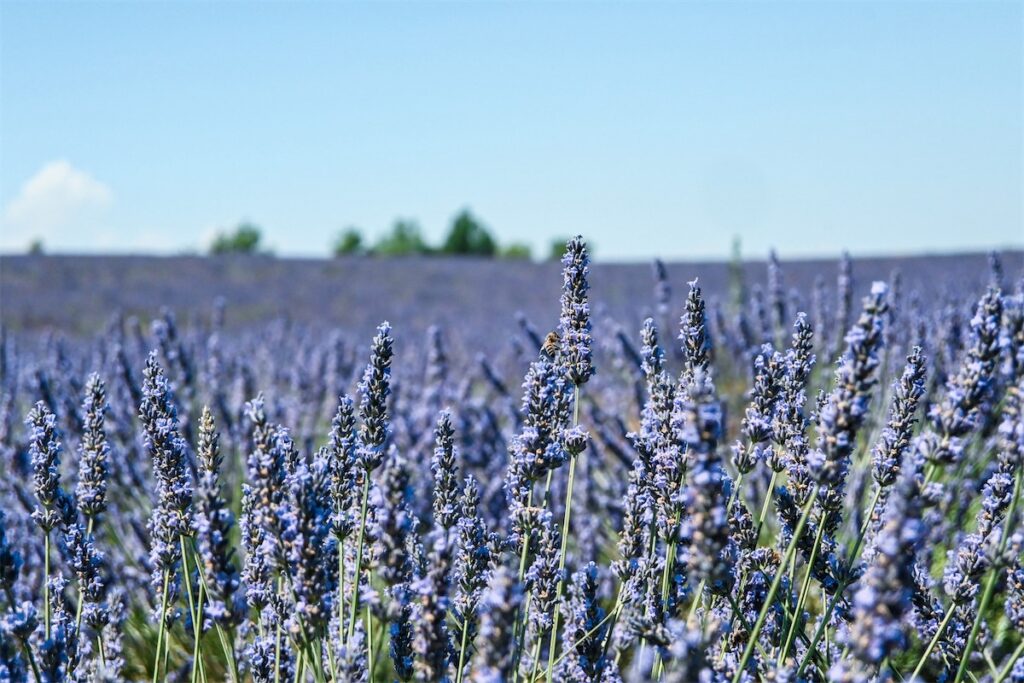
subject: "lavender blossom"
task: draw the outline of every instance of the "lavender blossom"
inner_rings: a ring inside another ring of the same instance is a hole
[[[865,298],[863,311],[859,319],[846,337],[848,347],[836,370],[835,387],[817,413],[818,452],[813,466],[818,480],[822,487],[821,505],[834,525],[843,501],[847,475],[858,429],[866,417],[871,396],[878,379],[877,370],[880,360],[878,354],[882,339],[882,327],[887,308],[885,301],[886,285],[877,281],[872,287],[871,295]]]
[[[872,474],[879,486],[884,488],[892,485],[898,477],[900,464],[908,451],[916,419],[916,415],[919,402],[924,393],[925,360],[920,347],[915,347],[907,359],[907,363],[901,377],[894,385],[894,393],[888,421],[879,440],[872,450]]]
[[[240,528],[241,546],[244,551],[244,560],[241,577],[246,589],[246,599],[249,606],[259,612],[269,605],[274,593],[271,582],[272,569],[269,560],[270,550],[269,539],[264,528],[261,524],[258,509],[258,502],[252,488],[246,487],[243,492]]]
[[[413,631],[413,607],[408,586],[403,582],[391,587],[389,591],[392,599],[392,612],[389,629],[390,635],[390,643],[389,648],[391,660],[397,676],[400,681],[407,681],[411,679],[414,672]]]
[[[664,352],[658,344],[658,330],[652,318],[646,318],[643,323],[641,331],[641,343],[642,370],[649,383],[653,377],[661,373],[664,367]]]
[[[197,453],[199,464],[196,497],[196,542],[207,595],[206,614],[215,622],[222,625],[233,626],[239,624],[244,616],[244,610],[238,599],[237,593],[241,585],[241,577],[235,564],[231,538],[234,525],[234,516],[224,496],[221,480],[222,460],[219,443],[219,438],[210,409],[204,406],[200,419]]]
[[[570,395],[564,368],[542,355],[529,369],[523,384],[522,414],[522,427],[510,442],[510,456],[504,484],[512,527],[512,541],[517,544],[534,523],[528,504],[534,482],[566,462],[569,456],[560,437],[569,422]]]
[[[391,391],[391,365],[393,354],[393,342],[390,324],[386,321],[377,327],[377,333],[372,342],[370,361],[359,385],[361,426],[359,434],[360,458],[366,471],[371,472],[381,465],[385,453],[384,448],[389,436],[388,413],[387,404]]]
[[[355,496],[358,484],[359,469],[358,445],[355,427],[355,407],[351,397],[345,395],[340,398],[336,413],[332,419],[329,441],[323,452],[330,475],[330,490],[334,510],[332,520],[334,533],[340,544],[352,533],[355,523],[353,508],[357,503]]]
[[[164,613],[157,616],[167,621],[174,619],[173,597],[177,594],[178,564],[181,559],[180,537],[191,535],[193,529],[192,510],[192,487],[188,470],[186,445],[178,431],[177,412],[172,399],[170,386],[153,353],[149,354],[144,372],[143,399],[140,409],[140,418],[145,434],[145,444],[153,463],[153,469],[156,479],[156,501],[149,520],[149,529],[151,541],[150,560],[152,567],[152,584],[155,591],[157,604],[165,601]]]
[[[60,486],[60,460],[61,444],[56,429],[56,418],[43,401],[39,401],[28,415],[26,422],[31,429],[30,443],[29,448],[33,472],[33,489],[37,503],[32,513],[32,517],[45,533],[49,534],[53,529],[64,524],[71,514],[71,502]]]
[[[86,398],[82,408],[84,420],[78,485],[76,489],[76,497],[78,508],[86,518],[95,518],[104,512],[106,508],[107,483],[109,476],[109,448],[104,422],[108,408],[105,385],[97,373],[89,377],[86,387]]]
[[[327,474],[323,467],[310,468],[304,461],[299,461],[294,471],[288,477],[286,503],[278,509],[282,548],[287,564],[287,570],[294,600],[287,624],[292,633],[299,634],[305,639],[317,638],[325,630],[331,614],[335,595],[330,570],[332,555],[328,553],[327,542],[331,528],[329,521],[332,513],[327,490]]]
[[[477,630],[479,603],[488,583],[492,558],[486,526],[477,509],[480,495],[477,484],[472,477],[467,477],[460,500],[460,518],[458,524],[458,548],[454,562],[453,579],[457,588],[452,604],[453,621],[457,627],[453,634],[453,642],[462,654],[474,642]]]
[[[566,653],[558,669],[558,680],[574,683],[589,683],[607,680],[606,676],[614,665],[604,654],[605,629],[603,625],[605,612],[600,606],[597,595],[597,566],[591,563],[574,575],[569,590],[569,600],[565,608],[565,627],[563,647]]]
[[[975,428],[992,383],[999,356],[998,342],[1002,304],[999,293],[995,290],[989,290],[979,303],[971,323],[973,341],[956,375],[947,382],[944,396],[941,402],[932,405],[929,415],[933,431],[928,433],[923,448],[927,459],[938,464],[958,463],[963,456],[964,440]]]
[[[64,598],[65,580],[59,576],[53,576],[48,581],[49,590],[53,600],[50,633],[39,645],[37,649],[38,666],[43,679],[47,681],[65,681],[77,666],[77,652],[78,634],[74,616],[69,613]]]
[[[109,622],[109,613],[105,603],[107,591],[107,583],[103,575],[104,567],[103,555],[96,549],[93,539],[86,537],[84,531],[76,522],[70,526],[66,535],[66,543],[71,556],[71,565],[76,577],[77,586],[82,606],[82,617],[85,623],[98,630],[103,628]]]
[[[959,606],[973,601],[979,590],[981,578],[995,560],[993,546],[989,539],[997,530],[999,524],[1004,518],[1011,501],[1013,482],[1007,474],[997,470],[989,478],[984,487],[982,495],[982,506],[977,516],[977,531],[964,537],[956,548],[950,550],[943,576],[943,586],[947,595]]]
[[[696,279],[689,283],[689,291],[687,300],[686,311],[681,320],[681,331],[679,336],[684,352],[686,373],[692,375],[698,370],[706,371],[710,364],[712,355],[712,345],[707,325],[705,305],[700,288]]]
[[[524,641],[524,647],[529,647],[531,658],[524,658],[522,665],[527,674],[536,666],[532,658],[534,652],[539,659],[544,653],[539,649],[547,643],[554,623],[554,617],[558,604],[557,593],[559,581],[563,579],[563,572],[560,568],[560,559],[561,535],[549,512],[544,512],[540,520],[540,530],[535,557],[525,576],[525,587],[530,595],[526,617],[526,629]]]
[[[681,431],[688,446],[688,457],[692,464],[688,474],[687,485],[681,496],[686,515],[682,527],[682,536],[689,548],[688,569],[696,580],[704,582],[712,593],[724,596],[731,591],[734,579],[735,547],[730,535],[729,524],[727,477],[723,470],[717,452],[717,443],[722,433],[720,406],[709,378],[699,369],[684,395],[688,398],[683,401],[679,410]]]
[[[783,450],[791,441],[803,439],[806,425],[804,410],[806,399],[807,385],[814,367],[815,357],[813,353],[815,334],[804,313],[799,313],[795,321],[791,339],[791,344],[785,355],[785,373],[781,379],[778,394],[778,403],[773,423],[772,432],[775,443]],[[780,466],[773,466],[774,470],[779,471]],[[774,453],[773,458],[779,460],[778,455]],[[769,461],[770,466],[777,464]]]
[[[785,367],[779,354],[775,353],[770,345],[765,345],[755,360],[755,377],[749,400],[741,425],[742,441],[737,441],[733,448],[733,461],[739,472],[743,474],[750,472],[758,462],[765,459],[765,444],[774,437],[775,402],[784,376]]]
[[[468,679],[474,683],[500,683],[513,677],[514,639],[515,620],[523,598],[521,587],[507,568],[499,567],[492,575],[486,592],[481,598],[479,611],[480,627],[475,654]]]
[[[592,354],[590,311],[587,295],[589,287],[587,279],[589,271],[589,259],[586,246],[580,235],[567,242],[565,254],[562,259],[564,281],[561,302],[561,315],[559,324],[560,348],[561,361],[566,368],[569,381],[577,387],[586,383],[594,373]]]
[[[918,551],[925,537],[921,516],[921,500],[917,478],[911,471],[902,478],[898,491],[890,499],[883,526],[875,540],[873,557],[853,597],[852,620],[846,637],[854,660],[865,676],[876,673],[883,662],[909,647],[911,635],[907,616],[911,610],[915,584],[914,572]]]
[[[395,448],[390,448],[382,474],[382,483],[370,493],[375,517],[370,532],[374,542],[374,566],[387,585],[392,586],[410,581],[413,572],[412,557],[410,552],[409,541],[414,529],[415,522],[410,506],[412,494],[407,461]]]
[[[433,496],[434,522],[445,531],[451,530],[457,523],[459,518],[458,501],[458,474],[457,455],[454,444],[454,429],[452,425],[450,412],[445,411],[439,416],[435,432],[435,447],[431,465],[434,475],[434,489]]]
[[[415,657],[413,664],[414,677],[419,681],[445,683],[450,680],[449,671],[452,649],[447,620],[449,581],[446,560],[441,558],[448,553],[446,536],[437,535],[429,567],[425,576],[414,582],[411,588],[417,604],[416,617],[413,627],[412,647]]]

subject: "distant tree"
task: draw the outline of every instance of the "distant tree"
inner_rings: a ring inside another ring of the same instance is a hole
[[[390,232],[384,235],[376,244],[373,249],[374,254],[385,256],[398,256],[430,253],[430,249],[422,237],[418,224],[413,221],[400,219],[395,222]]]
[[[38,238],[31,240],[28,249],[28,254],[33,255],[40,255],[44,254],[44,246],[42,240]]]
[[[530,245],[523,243],[512,243],[503,247],[500,251],[500,256],[505,259],[516,260],[530,260],[532,257],[532,251]]]
[[[364,249],[363,238],[361,232],[356,227],[349,227],[340,233],[335,240],[333,247],[333,256],[353,255],[363,253]]]
[[[497,250],[497,245],[494,239],[481,222],[476,219],[468,210],[464,209],[454,218],[448,235],[444,242],[441,251],[446,254],[488,256],[494,256]]]
[[[257,253],[261,239],[261,231],[259,227],[249,222],[243,222],[231,233],[221,233],[216,236],[210,248],[210,254],[252,254]]]

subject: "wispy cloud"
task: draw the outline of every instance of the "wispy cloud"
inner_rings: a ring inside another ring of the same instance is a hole
[[[46,244],[58,244],[64,248],[88,249],[99,230],[105,211],[113,202],[113,193],[107,185],[65,160],[56,160],[44,164],[40,170],[23,184],[18,193],[4,208],[2,221],[3,229],[0,233],[0,250],[21,250],[33,239],[41,239]]]

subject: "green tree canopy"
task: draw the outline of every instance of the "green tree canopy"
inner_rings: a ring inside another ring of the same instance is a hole
[[[497,245],[494,239],[485,227],[465,208],[456,215],[441,251],[446,254],[488,256],[493,256],[497,251]]]
[[[430,249],[422,237],[418,224],[413,221],[400,219],[395,222],[390,232],[384,235],[376,244],[373,249],[374,254],[389,256],[423,254],[430,253]]]
[[[257,253],[261,239],[261,229],[253,223],[245,222],[239,224],[232,233],[218,233],[210,247],[210,254],[252,254]]]
[[[335,256],[352,255],[363,253],[365,249],[361,232],[356,227],[349,227],[340,233],[335,240],[332,250]]]
[[[512,243],[503,247],[500,251],[500,257],[512,260],[530,260],[532,257],[532,251],[530,245],[523,243]]]

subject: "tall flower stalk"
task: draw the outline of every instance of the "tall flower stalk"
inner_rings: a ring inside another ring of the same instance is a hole
[[[580,388],[594,373],[592,361],[590,312],[588,297],[589,258],[586,245],[580,235],[568,241],[562,261],[563,269],[563,286],[559,335],[561,342],[559,362],[566,368],[566,374],[573,387],[573,408],[572,431],[565,440],[565,449],[568,453],[569,467],[562,527],[561,552],[559,562],[559,573],[564,572],[571,517],[577,458],[586,445],[586,436],[578,431],[579,417]],[[559,614],[556,610],[551,631],[547,676],[548,683],[552,680],[557,639]],[[556,603],[560,601],[564,586],[564,579],[560,576],[557,584]]]
[[[44,601],[43,609],[45,638],[50,639],[52,617],[50,584],[51,534],[55,529],[64,527],[71,514],[71,504],[69,498],[60,486],[60,455],[62,447],[56,429],[56,418],[44,402],[37,402],[26,421],[31,430],[29,447],[33,476],[33,489],[37,503],[31,517],[44,532],[44,564],[43,579]]]
[[[184,551],[185,541],[193,533],[192,485],[187,462],[187,446],[178,429],[178,417],[169,383],[153,352],[148,356],[144,372],[143,395],[139,418],[144,430],[146,447],[152,461],[156,484],[156,498],[149,522],[151,550],[150,561],[153,567],[152,581],[160,608],[156,615],[159,631],[152,680],[157,681],[161,660],[170,646],[164,635],[177,616],[173,606],[177,594],[179,577],[183,575],[189,597],[189,607],[193,617],[193,635],[201,658],[200,631]],[[184,564],[179,575],[179,563]]]
[[[359,386],[360,400],[359,412],[362,422],[359,432],[358,455],[361,467],[360,477],[362,481],[359,528],[356,546],[356,558],[346,641],[350,642],[353,636],[358,610],[368,504],[372,472],[378,468],[384,459],[384,449],[388,439],[389,431],[387,404],[391,391],[391,365],[393,354],[393,342],[390,324],[384,321],[377,329],[377,333],[372,342],[370,360]]]

